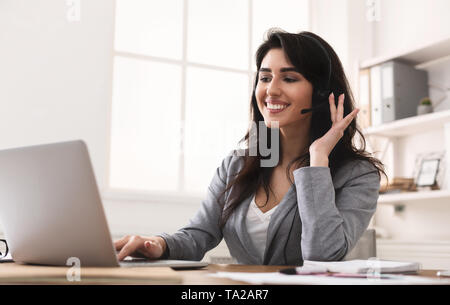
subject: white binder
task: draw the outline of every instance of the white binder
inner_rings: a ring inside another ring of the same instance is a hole
[[[372,125],[371,119],[371,115],[372,109],[371,111],[370,92],[370,69],[365,69],[360,71],[359,82],[359,107],[361,111],[357,118],[359,119],[358,123],[362,128],[364,130]]]
[[[372,126],[376,126],[383,123],[382,112],[381,86],[381,71],[380,66],[375,66],[370,68],[370,84],[371,90],[370,88],[371,102],[371,120]]]

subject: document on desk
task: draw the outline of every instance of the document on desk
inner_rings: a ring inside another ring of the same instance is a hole
[[[360,278],[338,277],[323,275],[288,275],[277,272],[265,273],[254,273],[232,272],[219,272],[208,275],[212,277],[225,278],[237,281],[240,281],[258,285],[264,284],[281,285],[440,285],[445,284],[450,285],[450,280],[436,279],[418,276],[392,275],[388,277],[384,276],[383,278]]]
[[[212,276],[221,277],[226,277],[235,280],[247,282],[255,284],[301,284],[346,285],[406,285],[410,284],[414,285],[419,284],[450,284],[450,279],[445,283],[440,279],[436,279],[418,276],[410,276],[398,274],[403,273],[419,272],[421,263],[382,260],[376,259],[368,260],[333,261],[329,262],[313,261],[304,260],[304,266],[296,269],[320,269],[319,274],[311,275],[305,273],[301,274],[301,270],[297,270],[297,274],[267,273],[218,273]]]
[[[317,266],[324,267],[330,272],[358,273],[395,273],[418,272],[420,269],[420,263],[412,262],[392,261],[376,259],[372,259],[368,260],[360,260],[338,261],[325,262],[319,261],[314,261],[304,260],[304,266]]]

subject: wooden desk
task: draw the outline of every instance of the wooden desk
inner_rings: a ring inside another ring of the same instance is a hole
[[[218,272],[276,272],[282,269],[290,267],[288,266],[275,266],[253,265],[243,265],[221,264],[211,264],[206,267],[198,270],[180,270],[176,271],[182,276],[182,283],[188,285],[215,285],[244,284],[248,285],[248,283],[236,281],[229,279],[209,277],[207,274]]]
[[[243,265],[211,264],[204,268],[195,270],[180,270],[174,271],[168,268],[150,267],[137,267],[137,269],[133,274],[137,279],[141,275],[152,272],[152,274],[159,273],[155,278],[160,277],[156,280],[132,280],[120,281],[109,278],[105,278],[100,281],[89,281],[89,279],[83,281],[83,274],[81,282],[70,282],[65,279],[66,271],[65,267],[42,267],[44,270],[38,273],[47,275],[52,274],[58,275],[58,279],[38,279],[36,275],[36,266],[18,265],[11,263],[0,263],[0,272],[21,272],[21,274],[29,274],[27,280],[2,281],[1,284],[159,284],[207,285],[233,285],[248,284],[248,283],[236,281],[230,279],[210,277],[207,274],[218,272],[276,272],[283,268],[287,268],[290,266],[270,266],[248,265]],[[439,278],[436,274],[437,270],[421,270],[418,275],[434,278]],[[119,268],[105,268],[109,270],[105,272],[106,276],[117,276],[118,273],[122,273]],[[130,268],[123,268],[123,271],[130,272]],[[95,268],[97,273],[99,268]],[[123,273],[121,277],[123,280]]]

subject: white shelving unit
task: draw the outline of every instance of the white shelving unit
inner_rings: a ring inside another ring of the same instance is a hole
[[[450,181],[450,141],[450,110],[446,110],[429,114],[412,117],[380,125],[367,128],[363,132],[366,138],[375,137],[380,137],[387,138],[396,150],[396,141],[398,138],[411,136],[424,132],[428,132],[433,130],[440,131],[444,130],[445,138],[443,141],[443,146],[447,153],[446,159],[447,167],[446,181]],[[413,65],[418,69],[423,69],[450,60],[450,38],[449,38],[412,49],[385,56],[370,59],[360,62],[360,69],[365,69],[395,59]],[[380,195],[378,203],[380,204],[403,205],[414,204],[426,201],[448,200],[450,204],[450,190],[442,189],[444,190],[415,192],[394,194],[384,194]]]
[[[363,132],[366,137],[382,137],[392,139],[417,134],[421,132],[433,130],[444,129],[450,130],[450,110],[443,111],[399,120],[378,126],[374,126],[366,129]],[[409,192],[394,194],[381,194],[378,201],[379,204],[387,204],[400,205],[409,204],[426,201],[442,200],[446,199],[450,201],[450,190],[437,190],[435,191],[429,191]],[[445,143],[446,148],[450,148],[450,143]],[[449,159],[447,156],[447,163]]]
[[[450,110],[442,111],[408,118],[392,122],[378,126],[374,126],[366,129],[363,131],[365,136],[373,136],[390,137],[388,138],[397,137],[401,137],[416,134],[424,131],[425,130],[431,130],[443,128],[445,124],[450,122]]]
[[[380,204],[391,204],[396,205],[408,203],[406,204],[413,204],[423,202],[424,200],[428,202],[432,201],[443,200],[447,200],[450,202],[450,190],[436,190],[434,191],[408,192],[395,194],[384,194],[380,195],[378,202]]]
[[[365,60],[360,63],[360,69],[363,69],[371,67],[393,59],[399,60],[416,66],[416,68],[422,69],[430,65],[436,64],[444,60],[449,59],[450,51],[450,39],[443,40],[437,41],[436,42],[418,47],[413,50],[404,50],[395,54],[388,55]]]
[[[443,224],[447,215],[442,215],[435,224],[431,218],[444,211],[450,210],[450,109],[437,112],[403,119],[365,129],[363,133],[370,145],[377,144],[381,147],[371,147],[378,151],[382,147],[386,147],[382,154],[386,157],[390,168],[390,178],[397,176],[402,176],[405,171],[404,155],[407,151],[404,145],[412,145],[416,149],[422,144],[417,142],[434,135],[433,140],[433,150],[438,147],[446,152],[444,161],[446,165],[444,184],[441,190],[437,190],[397,193],[398,194],[380,194],[378,201],[379,209],[374,216],[372,225],[377,231],[377,253],[381,259],[420,261],[430,268],[448,268],[450,243],[448,239],[448,225]],[[450,60],[450,38],[387,56],[374,58],[360,62],[359,69],[365,69],[392,60],[398,60],[408,64],[414,65],[416,69],[427,69],[443,64],[447,65]],[[429,215],[422,214],[424,208],[431,210]],[[420,227],[427,226],[425,234]],[[433,231],[434,226],[439,233]],[[444,208],[448,203],[449,209]],[[418,225],[414,228],[416,221]],[[415,154],[414,150],[410,153]],[[437,211],[432,209],[436,207]]]

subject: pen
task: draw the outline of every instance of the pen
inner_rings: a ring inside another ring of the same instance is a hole
[[[329,275],[333,277],[344,278],[358,278],[365,279],[363,278],[370,279],[392,279],[400,277],[397,275],[377,274],[363,274],[345,273],[334,273]]]

